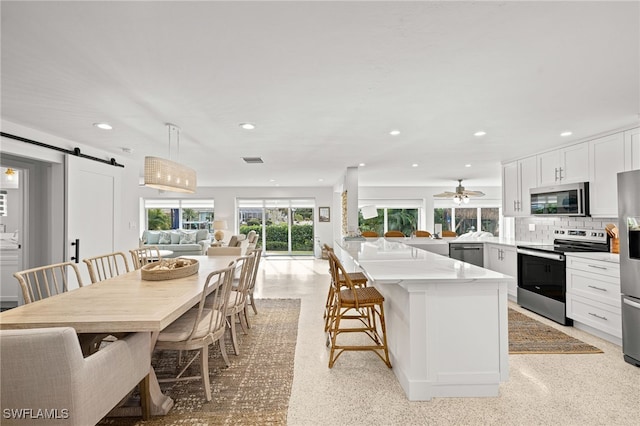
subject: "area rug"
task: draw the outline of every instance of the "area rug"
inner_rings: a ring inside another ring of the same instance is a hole
[[[602,350],[583,342],[564,333],[552,327],[542,323],[509,307],[508,314],[509,336],[509,354],[578,354],[603,353]]]
[[[176,402],[167,416],[158,416],[146,421],[136,418],[107,418],[102,420],[101,425],[171,425],[179,424],[200,425],[244,424],[249,425],[285,425],[293,377],[294,357],[297,338],[300,299],[255,299],[259,315],[254,315],[251,309],[249,318],[251,325],[247,336],[238,331],[240,339],[240,356],[235,356],[229,338],[226,339],[231,366],[226,369],[217,345],[211,347],[209,353],[210,378],[213,398],[209,403],[205,399],[201,380],[160,384],[163,392]],[[176,351],[155,352],[152,361],[158,377],[170,376],[175,371]],[[199,372],[197,359],[194,368],[194,375]],[[191,375],[188,369],[185,376]]]

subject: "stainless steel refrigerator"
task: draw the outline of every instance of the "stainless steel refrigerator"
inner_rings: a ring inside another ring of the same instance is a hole
[[[624,358],[627,362],[640,367],[640,170],[618,173],[618,206],[620,241],[620,269],[622,300],[622,338]]]

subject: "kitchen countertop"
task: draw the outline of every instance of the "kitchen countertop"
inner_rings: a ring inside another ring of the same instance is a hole
[[[494,281],[498,280],[513,281],[512,277],[483,268],[413,247],[398,241],[392,241],[382,238],[370,241],[338,241],[339,246],[348,253],[356,264],[361,267],[370,278],[378,282],[429,281],[464,282],[489,280]]]
[[[606,252],[571,252],[566,254],[567,257],[571,256],[572,257],[582,258],[591,260],[595,260],[615,263],[619,263],[619,254],[617,254]]]

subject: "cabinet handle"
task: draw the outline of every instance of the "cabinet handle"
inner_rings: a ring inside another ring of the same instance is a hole
[[[588,267],[604,270],[605,270],[609,269],[606,267],[594,265],[590,265],[589,263]]]
[[[587,286],[590,288],[591,288],[601,291],[607,292],[607,289],[598,287],[597,286],[589,285]]]
[[[598,315],[594,313],[589,312],[589,315],[593,316],[600,319],[607,320],[609,320],[606,317]]]
[[[517,202],[515,199],[513,202],[514,208],[513,206],[515,212],[516,210],[517,212]]]
[[[558,168],[556,168],[555,167],[554,172],[555,170],[554,181],[558,181]]]
[[[517,203],[517,210],[520,211],[522,210],[521,205],[521,201],[518,200]]]
[[[563,177],[562,175],[563,169],[561,166],[559,169],[559,180],[562,181]]]

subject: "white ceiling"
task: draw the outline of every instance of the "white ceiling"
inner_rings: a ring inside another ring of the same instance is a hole
[[[367,163],[359,172],[360,186],[456,186],[460,177],[467,188],[500,185],[500,162],[637,123],[640,111],[640,2],[323,2],[2,2],[2,119],[109,151],[116,158],[139,158],[141,176],[144,155],[170,156],[166,121],[182,127],[179,160],[197,170],[199,186],[327,186],[340,180],[347,167]],[[242,156],[261,156],[265,164],[244,164]],[[103,132],[91,124],[108,121],[115,129]],[[249,132],[238,127],[240,122],[254,122],[258,128]],[[478,129],[488,132],[483,138],[473,136]],[[569,138],[558,136],[564,130],[574,131]],[[399,136],[389,136],[391,129],[402,130]]]

